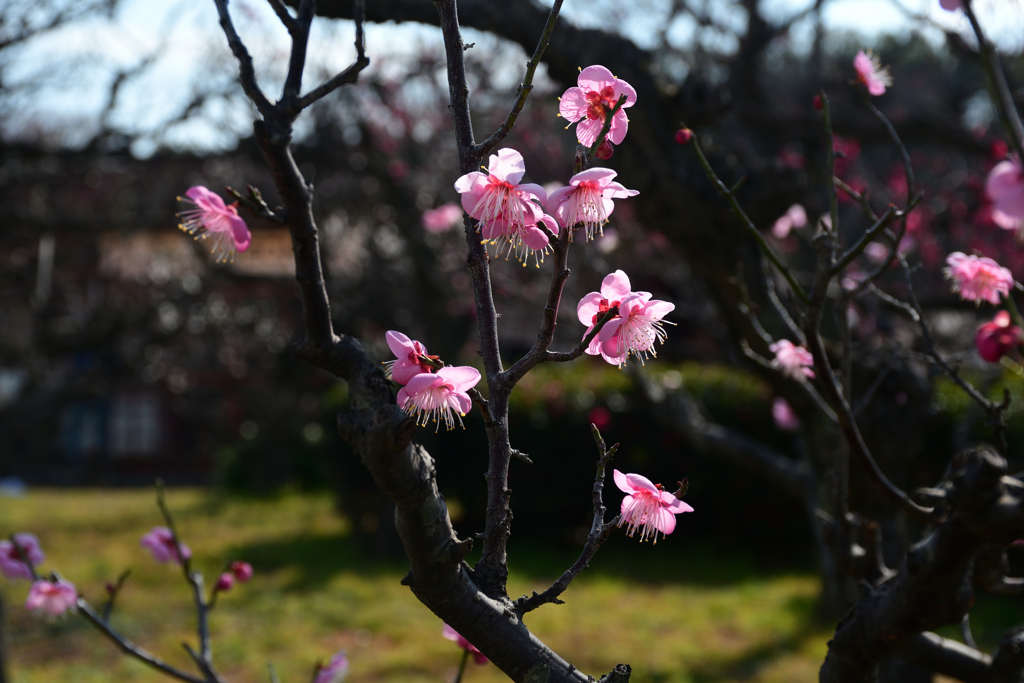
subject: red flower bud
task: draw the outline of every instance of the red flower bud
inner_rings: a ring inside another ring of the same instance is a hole
[[[987,362],[996,363],[1002,357],[1010,352],[1024,340],[1024,336],[1020,328],[1012,325],[1010,314],[1005,310],[997,313],[995,317],[991,322],[983,324],[976,333],[975,344],[981,357]]]
[[[233,586],[235,582],[235,578],[233,574],[225,572],[221,574],[215,586],[215,592],[225,592],[230,590]]]
[[[594,155],[599,159],[606,160],[610,158],[614,151],[614,146],[606,140],[600,144]]]
[[[685,144],[689,142],[693,135],[692,130],[684,127],[676,131],[675,136],[675,141],[679,144]]]
[[[230,568],[234,576],[238,581],[243,583],[248,581],[253,576],[253,568],[249,563],[240,561],[235,561],[231,563]]]
[[[820,111],[823,109],[823,104],[822,99],[820,95],[815,95],[812,101],[814,109]]]

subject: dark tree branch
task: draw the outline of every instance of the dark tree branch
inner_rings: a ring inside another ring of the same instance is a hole
[[[589,562],[618,525],[621,516],[617,516],[607,523],[604,522],[605,510],[603,502],[603,489],[607,465],[617,452],[619,445],[617,444],[608,449],[596,425],[590,425],[599,453],[596,475],[593,490],[593,515],[592,526],[580,557],[566,572],[547,589],[538,595],[535,591],[531,597],[523,596],[515,601],[515,610],[521,616],[545,604],[563,604],[559,597],[579,573],[589,567]]]
[[[871,680],[878,663],[905,646],[920,633],[943,625],[959,623],[973,601],[970,575],[975,556],[989,543],[1007,543],[1024,533],[1024,484],[1005,475],[1006,462],[990,450],[981,448],[958,455],[945,489],[950,512],[934,533],[910,550],[895,577],[861,599],[838,625],[820,674],[821,683],[847,683]]]
[[[549,43],[551,35],[555,27],[563,0],[556,0],[553,4],[543,31],[532,56],[528,63],[523,81],[519,87],[516,99],[506,119],[500,124],[498,129],[485,140],[477,146],[476,151],[481,158],[495,149],[505,138],[514,126],[533,87],[533,79],[537,68]]]

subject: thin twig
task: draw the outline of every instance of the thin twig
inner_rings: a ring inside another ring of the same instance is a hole
[[[514,126],[520,114],[533,87],[533,79],[537,68],[544,54],[557,21],[563,0],[555,0],[551,9],[544,29],[533,54],[527,65],[525,76],[517,92],[517,96],[508,115],[495,132],[477,146],[476,152],[481,158],[495,149],[505,138]]]
[[[593,510],[592,526],[580,557],[567,571],[547,589],[538,595],[535,591],[531,597],[523,596],[514,602],[514,609],[521,616],[545,604],[563,604],[559,597],[578,574],[589,566],[589,562],[620,522],[620,515],[607,523],[603,522],[606,510],[603,503],[603,489],[607,466],[618,450],[619,444],[608,448],[596,425],[591,424],[591,430],[599,452],[596,475],[592,494]]]
[[[698,137],[695,133],[690,141],[696,153],[705,174],[721,193],[727,197],[733,209],[741,219],[748,232],[755,240],[764,254],[780,272],[789,284],[791,289],[801,301],[806,304],[809,300],[808,296],[796,280],[791,271],[771,248],[769,244],[744,211],[739,203],[732,190],[725,185],[717,175],[711,166],[698,142]]]
[[[984,34],[975,14],[971,0],[964,0],[962,5],[977,39],[982,59],[982,65],[986,73],[989,85],[989,91],[1004,127],[1019,158],[1024,162],[1024,126],[1021,121],[997,53]]]

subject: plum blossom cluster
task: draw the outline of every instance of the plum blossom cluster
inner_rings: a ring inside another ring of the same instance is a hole
[[[232,262],[237,253],[247,251],[251,242],[251,234],[244,220],[238,215],[236,204],[226,205],[219,195],[202,186],[193,186],[187,190],[184,197],[178,197],[178,200],[190,206],[177,214],[180,220],[179,228],[193,236],[196,240],[207,241],[211,252],[217,262]]]
[[[619,526],[626,525],[627,535],[632,536],[639,530],[641,542],[649,538],[656,545],[659,533],[664,536],[672,533],[676,525],[675,515],[693,511],[693,507],[666,491],[663,486],[654,484],[644,476],[637,474],[625,474],[616,469],[613,473],[614,480],[619,489],[628,494],[623,500],[621,506]]]
[[[63,615],[76,608],[78,596],[77,590],[73,584],[56,576],[51,579],[40,578],[34,568],[44,561],[44,554],[36,536],[29,533],[15,533],[10,540],[0,541],[0,574],[11,580],[27,580],[32,581],[25,605],[28,610],[38,615],[44,615],[52,618]]]
[[[802,346],[794,345],[790,340],[782,339],[770,345],[769,349],[776,355],[771,364],[780,370],[785,375],[798,381],[803,381],[807,378],[814,378],[815,374],[812,368],[813,364],[813,358],[810,352]]]
[[[580,322],[588,326],[583,339],[590,335],[599,320],[613,309],[618,309],[590,342],[585,352],[590,355],[600,355],[606,362],[621,367],[631,354],[643,361],[649,356],[656,357],[655,342],[663,343],[666,337],[663,318],[675,308],[673,303],[652,299],[650,292],[632,291],[628,276],[620,269],[604,277],[600,291],[587,293],[579,302],[577,312]]]
[[[1015,284],[1011,272],[990,258],[973,255],[967,255],[961,252],[954,252],[947,257],[945,270],[946,277],[952,281],[953,292],[958,292],[963,300],[974,301],[977,306],[983,301],[998,306],[1001,296],[1006,296]]]
[[[400,407],[415,418],[417,425],[426,426],[429,421],[437,423],[438,430],[442,421],[449,430],[454,428],[455,420],[463,427],[462,419],[472,408],[472,400],[467,392],[477,384],[481,378],[479,371],[471,366],[445,367],[436,356],[427,356],[425,345],[397,331],[388,331],[385,336],[390,349],[396,355],[396,359],[387,363],[389,378],[404,386],[398,391],[397,402]]]

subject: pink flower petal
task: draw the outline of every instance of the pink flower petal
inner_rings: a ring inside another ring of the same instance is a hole
[[[455,367],[449,366],[438,371],[437,375],[442,378],[445,382],[451,384],[456,391],[465,391],[475,386],[481,380],[481,374],[476,368],[469,366],[459,366]]]
[[[608,299],[609,301],[616,300],[620,301],[625,298],[630,294],[631,283],[626,273],[620,269],[608,275],[602,280],[601,289],[601,295]]]
[[[525,174],[525,163],[521,153],[511,148],[499,149],[496,155],[491,155],[488,169],[489,175],[516,186]]]
[[[585,97],[585,93],[580,87],[573,87],[566,90],[561,97],[559,103],[559,112],[568,122],[575,122],[586,117],[589,104]]]

